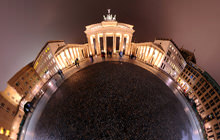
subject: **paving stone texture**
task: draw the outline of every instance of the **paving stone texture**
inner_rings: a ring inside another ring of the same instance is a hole
[[[192,139],[190,129],[191,126],[182,106],[171,90],[158,78],[148,71],[139,67],[129,63],[111,62],[104,62],[89,66],[72,75],[69,79],[65,81],[57,91],[51,98],[44,110],[36,127],[34,140],[39,140],[119,140],[171,140]]]

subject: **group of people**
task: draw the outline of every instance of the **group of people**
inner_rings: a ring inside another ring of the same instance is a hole
[[[124,55],[122,51],[119,52],[119,56],[120,62],[123,56]],[[107,52],[107,56],[111,58],[112,58],[112,51],[108,51],[110,52]],[[105,52],[101,52],[101,54],[102,60],[105,60]],[[78,68],[79,65],[79,61],[78,58],[76,58],[75,63],[75,64]],[[93,54],[92,56],[90,53],[89,57],[92,63],[94,62]],[[136,55],[135,57],[132,53],[129,57],[131,59],[136,59]]]

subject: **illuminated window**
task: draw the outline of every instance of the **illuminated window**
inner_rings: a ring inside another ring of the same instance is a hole
[[[10,134],[10,130],[6,130],[5,136],[9,136]]]
[[[4,107],[6,105],[3,103],[1,103],[1,107]]]
[[[0,134],[4,134],[4,128],[2,127],[0,127]]]
[[[34,67],[36,70],[36,68],[38,64],[38,62],[36,62]]]

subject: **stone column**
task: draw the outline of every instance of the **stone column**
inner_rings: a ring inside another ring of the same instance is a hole
[[[140,55],[141,47],[139,46],[137,46],[138,51],[137,52],[137,58],[140,59]]]
[[[143,60],[144,62],[145,54],[147,49],[146,46],[143,46],[143,54],[141,60]]]
[[[158,54],[157,56],[154,57],[153,55],[154,59],[152,62],[152,65],[154,65],[156,61],[157,57],[158,59]],[[154,50],[154,53],[156,53],[156,50]]]
[[[147,61],[147,57],[148,57],[150,51],[150,47],[146,46],[146,53],[144,57],[144,61]]]
[[[106,34],[104,32],[103,36],[103,40],[104,52],[107,53],[107,49],[106,38]]]
[[[148,54],[146,58],[146,62],[149,63],[150,59],[151,55],[150,57],[151,53],[150,55],[151,49],[152,47],[149,46],[149,50]]]
[[[74,50],[76,49],[74,48],[72,48],[74,58],[74,62],[77,57]]]
[[[129,55],[131,54],[131,41],[132,37],[133,36],[129,35],[129,38],[126,50],[126,54]]]
[[[79,48],[78,49],[80,57],[80,58],[84,58],[82,54],[82,50],[81,47]]]
[[[72,48],[70,48],[72,47],[68,48],[69,53],[72,60],[73,61],[74,61],[74,57]],[[72,52],[72,53],[71,54],[71,52]]]
[[[67,64],[70,65],[71,65],[71,63],[68,58],[65,50],[67,49],[63,50],[64,54],[66,58]]]
[[[66,68],[68,66],[65,61],[65,59],[64,61],[61,55],[61,52],[58,56]]]
[[[120,41],[119,51],[123,51],[124,38],[124,34],[123,33],[120,37],[121,43]]]
[[[125,46],[125,55],[127,55],[128,46],[127,41],[128,39],[126,35],[125,39],[126,37],[126,42],[124,42]]]
[[[98,34],[96,34],[95,37],[96,43],[96,47],[97,55],[99,55],[101,51],[100,48],[100,43],[98,38]]]
[[[97,42],[92,41],[95,39],[92,37],[91,36],[92,40],[91,39],[92,44],[91,42],[92,46],[91,44],[92,50],[92,54],[95,55],[95,43]]]
[[[155,62],[156,67],[159,63],[160,58],[161,59],[162,54],[159,52],[157,59]]]
[[[161,63],[164,58],[162,53],[161,52],[161,56],[158,62],[158,67],[162,66],[161,65]]]
[[[153,47],[150,49],[153,49],[152,55],[151,53],[149,57],[151,58],[149,58],[149,62],[151,65],[154,60],[152,61],[150,60],[153,58],[154,52],[155,51]]]
[[[113,37],[113,53],[116,53],[116,34],[114,32]]]
[[[54,58],[56,58],[57,64],[57,65],[61,67],[60,70],[63,66],[58,57],[58,55]]]
[[[90,36],[92,35],[90,35],[88,40],[89,42],[88,41],[90,48],[89,46],[91,54],[94,55],[95,54],[94,47],[93,37]],[[92,38],[92,40],[90,39]]]
[[[80,60],[81,59],[79,53],[79,48],[77,46],[76,50],[77,58]]]
[[[90,38],[90,36],[87,36],[88,42],[88,46],[89,54],[92,54],[92,46]]]
[[[69,56],[70,54],[71,64],[74,62],[74,58],[73,58],[71,53],[70,50],[72,48],[68,48]]]
[[[130,53],[135,55],[136,51],[135,53],[135,48],[134,44],[131,43],[130,45],[131,45],[130,49]]]

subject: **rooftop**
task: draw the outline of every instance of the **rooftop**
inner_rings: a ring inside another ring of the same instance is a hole
[[[185,60],[190,61],[191,61],[196,64],[196,58],[195,57],[194,52],[189,51],[189,50],[182,48],[180,48],[180,51]]]

